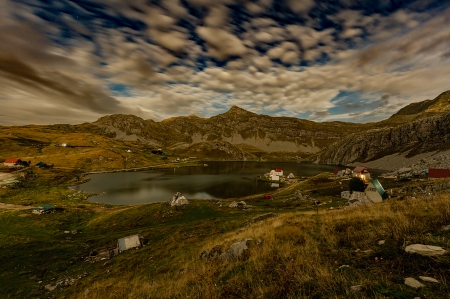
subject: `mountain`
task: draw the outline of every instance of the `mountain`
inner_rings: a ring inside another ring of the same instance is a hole
[[[412,157],[422,153],[444,150],[450,149],[450,90],[441,94],[434,99],[411,104],[401,109],[387,120],[372,124],[374,128],[367,130],[362,130],[343,139],[333,144],[326,150],[321,153],[320,157],[317,161],[321,163],[330,164],[341,164],[343,165],[358,162],[369,162],[393,154],[400,154],[405,157]]]

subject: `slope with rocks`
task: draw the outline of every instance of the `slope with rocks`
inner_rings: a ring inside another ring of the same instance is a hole
[[[376,160],[389,155],[396,154],[400,154],[406,157],[411,157],[424,153],[449,149],[450,131],[450,90],[438,96],[436,99],[412,104],[402,109],[389,119],[375,124],[378,128],[365,131],[351,135],[332,145],[325,151],[321,153],[318,162],[329,164],[349,164],[357,162],[366,162]]]
[[[267,152],[274,151],[295,152],[299,151],[304,152],[315,153],[321,150],[331,143],[341,138],[347,133],[357,131],[359,126],[355,124],[338,122],[328,123],[316,123],[311,121],[286,117],[274,117],[256,114],[234,106],[228,112],[209,118],[202,118],[194,116],[173,118],[162,121],[161,124],[171,128],[184,135],[190,137],[192,144],[207,141],[226,141],[234,145],[243,144],[251,146]]]

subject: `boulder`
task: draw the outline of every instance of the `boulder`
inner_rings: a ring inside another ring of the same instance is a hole
[[[419,280],[420,279],[423,281],[437,283],[439,283],[439,281],[431,277],[419,276]]]
[[[220,255],[220,259],[225,262],[231,262],[240,260],[244,260],[248,259],[249,255],[249,244],[252,239],[250,238],[246,238],[231,245],[228,250],[227,250]]]
[[[417,280],[411,277],[407,277],[409,278],[405,278],[405,282],[404,283],[409,286],[415,288],[425,287],[424,286],[424,285]]]
[[[405,247],[405,251],[409,253],[416,253],[425,256],[435,256],[444,255],[446,252],[442,247],[429,245],[418,244],[414,244]]]
[[[177,192],[171,200],[169,200],[170,207],[171,206],[180,206],[189,204],[189,201],[179,192]]]

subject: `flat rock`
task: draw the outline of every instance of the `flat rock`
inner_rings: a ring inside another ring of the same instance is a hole
[[[227,207],[234,208],[238,207],[238,203],[237,202],[233,202]]]
[[[405,278],[405,282],[404,283],[409,286],[415,288],[425,287],[424,286],[422,283],[415,279],[411,277],[407,277],[409,278]]]
[[[419,279],[423,281],[437,283],[439,283],[439,281],[431,277],[419,276]]]
[[[437,256],[445,254],[447,252],[442,247],[429,245],[418,244],[414,244],[405,247],[405,251],[409,253],[416,253],[425,256]]]
[[[442,226],[442,230],[445,231],[449,231],[450,229],[450,225],[445,225],[447,226]]]
[[[353,285],[355,286],[351,286],[350,289],[352,291],[362,291],[362,285]]]
[[[380,240],[378,243],[378,245],[384,245],[385,244],[385,240]]]
[[[223,261],[231,262],[232,261],[244,260],[248,258],[249,254],[249,248],[248,246],[250,241],[254,240],[250,238],[246,238],[231,245],[228,250],[227,250],[220,255],[220,259]]]

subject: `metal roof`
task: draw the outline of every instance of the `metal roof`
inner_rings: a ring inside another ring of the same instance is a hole
[[[368,173],[369,172],[367,167],[363,166],[358,166],[352,171],[355,172],[360,173],[364,171],[365,169]]]
[[[380,182],[376,179],[375,179],[371,181],[371,182],[374,186],[377,191],[383,199],[387,199],[388,198],[388,194],[385,191]]]
[[[450,169],[428,169],[428,177],[431,178],[446,178],[450,177]]]

